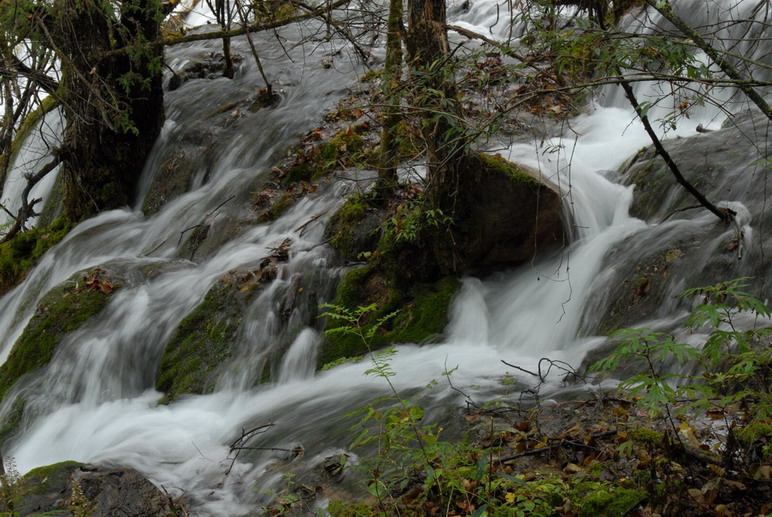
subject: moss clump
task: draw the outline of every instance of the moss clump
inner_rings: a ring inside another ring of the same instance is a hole
[[[382,275],[378,269],[371,265],[350,271],[342,281],[337,291],[335,304],[342,307],[356,307],[376,303],[377,310],[368,316],[368,321],[364,323],[376,321],[396,311],[396,316],[386,321],[382,329],[377,332],[369,344],[371,350],[397,343],[426,343],[439,341],[448,322],[447,312],[451,301],[459,286],[459,280],[452,276],[443,278],[433,283],[419,283],[406,290],[397,288],[395,284]],[[368,346],[358,336],[342,333],[333,333],[328,335],[319,355],[319,364],[323,365],[349,357],[360,356],[369,352]],[[328,321],[327,330],[339,327],[342,323],[334,321]]]
[[[212,372],[217,366],[230,357],[232,344],[242,319],[240,305],[233,298],[239,296],[238,290],[228,283],[220,280],[207,294],[201,304],[183,319],[164,350],[156,380],[156,388],[166,394],[164,402],[174,401],[179,395],[190,393],[204,393],[213,387]]]
[[[39,479],[41,483],[45,483],[49,479],[56,476],[60,473],[66,473],[68,477],[71,471],[83,465],[82,463],[75,461],[64,461],[55,464],[38,467],[29,471],[23,478],[25,480],[30,480],[34,478]]]
[[[589,482],[579,484],[574,492],[576,494],[574,500],[580,509],[579,517],[617,517],[625,515],[632,509],[636,507],[646,495],[643,491],[619,487],[601,482]]]
[[[51,247],[60,242],[73,226],[66,217],[60,217],[49,226],[41,228],[34,228],[28,231],[19,233],[10,240],[0,244],[0,294],[4,294],[25,279],[29,271]]]
[[[81,327],[91,318],[101,312],[110,299],[110,294],[121,286],[104,277],[105,271],[99,268],[95,268],[86,274],[80,273],[53,289],[45,295],[38,305],[36,312],[14,345],[5,363],[0,368],[0,401],[7,392],[22,376],[47,364],[51,359],[57,347],[66,335]]]
[[[662,443],[664,438],[663,434],[657,431],[645,428],[633,428],[628,431],[628,434],[633,440],[654,445],[658,445]]]
[[[535,187],[542,187],[543,185],[536,179],[516,166],[499,155],[489,155],[485,153],[477,153],[477,156],[488,169],[500,172],[519,183],[529,184]]]
[[[280,197],[267,209],[261,212],[258,217],[258,222],[263,223],[277,219],[287,211],[294,203],[298,199],[298,194],[293,188],[282,193]]]
[[[346,260],[358,260],[360,254],[373,251],[377,245],[381,233],[380,229],[382,218],[372,193],[351,195],[332,217],[327,227],[326,236],[331,244]]]
[[[349,167],[367,168],[375,165],[377,157],[377,150],[375,146],[370,146],[353,128],[349,127],[336,133],[329,141],[322,144],[319,149],[319,154],[314,165],[311,180],[317,180],[337,169]]]

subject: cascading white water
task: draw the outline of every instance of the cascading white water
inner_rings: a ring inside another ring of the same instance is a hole
[[[34,173],[52,159],[52,151],[60,144],[60,136],[63,128],[60,110],[57,109],[47,113],[33,128],[29,137],[24,140],[11,166],[2,191],[2,204],[10,213],[16,215],[21,203],[21,196],[28,183],[25,175]],[[42,200],[35,208],[39,212],[45,204],[56,180],[58,172],[58,166],[48,174],[29,191],[28,202],[38,198]],[[12,221],[11,217],[4,211],[0,211],[0,228]],[[32,217],[25,224],[29,227],[34,227],[38,217]]]
[[[315,215],[330,211],[341,199],[340,185],[306,198],[274,222],[257,225],[228,242],[200,264],[177,259],[179,234],[199,222],[269,166],[292,135],[309,129],[319,115],[335,101],[349,72],[337,73],[308,66],[285,79],[287,94],[280,105],[249,124],[228,149],[217,149],[213,167],[201,169],[188,193],[168,203],[159,213],[147,219],[138,211],[120,210],[103,214],[78,226],[62,243],[47,254],[25,283],[0,300],[1,358],[5,359],[43,293],[81,269],[113,261],[139,266],[161,265],[155,278],[116,293],[97,326],[87,326],[69,335],[48,367],[23,383],[32,417],[6,454],[13,456],[21,472],[65,459],[135,466],[156,483],[189,496],[197,515],[235,515],[252,513],[263,498],[258,489],[274,485],[282,468],[294,468],[279,452],[237,462],[226,477],[228,446],[240,429],[274,421],[264,443],[274,447],[304,446],[311,462],[350,443],[343,416],[387,392],[384,380],[362,375],[370,365],[366,360],[314,374],[315,349],[321,336],[298,315],[290,315],[291,332],[282,333],[276,301],[299,276],[325,271],[327,260],[320,223],[304,232],[293,231]],[[486,280],[466,279],[454,305],[445,343],[429,346],[401,345],[391,361],[396,388],[412,394],[458,364],[452,380],[473,395],[496,389],[503,374],[513,372],[501,365],[502,358],[531,370],[544,355],[577,365],[594,340],[577,334],[587,300],[608,250],[647,225],[627,214],[633,191],[608,181],[606,175],[649,141],[625,102],[618,98],[615,105],[597,107],[570,121],[565,131],[548,141],[510,145],[508,159],[534,167],[564,191],[577,238],[556,257],[544,259]],[[278,277],[250,306],[237,352],[211,395],[191,396],[168,405],[157,405],[161,394],[152,389],[158,358],[175,327],[202,299],[214,282],[230,269],[252,264],[289,237],[293,241],[291,256]],[[255,71],[247,64],[235,80],[194,81],[168,96],[170,120],[147,167],[143,193],[147,191],[159,164],[161,146],[173,145],[180,129],[260,85]],[[279,336],[289,342],[275,385],[252,388],[265,363],[264,354]],[[479,28],[492,23],[496,4],[476,1],[468,18],[458,13],[459,21]],[[453,391],[441,383],[425,395],[436,415],[457,400]],[[716,112],[705,112],[681,123],[668,137],[693,135],[698,124],[717,126]],[[174,51],[177,65],[202,48],[190,46]],[[332,283],[339,272],[319,273],[319,285]],[[497,37],[505,38],[509,28],[496,25]],[[264,61],[279,63],[279,49]]]

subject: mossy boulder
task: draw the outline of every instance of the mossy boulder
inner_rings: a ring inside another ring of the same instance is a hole
[[[351,195],[331,218],[324,235],[331,245],[346,261],[354,261],[361,260],[376,250],[383,232],[383,225],[388,215],[389,208],[387,204],[378,199],[374,192]]]
[[[318,359],[319,366],[344,358],[362,355],[372,350],[396,343],[430,343],[440,341],[448,321],[448,308],[461,283],[455,276],[449,276],[432,283],[417,283],[406,289],[399,288],[392,279],[373,265],[351,270],[343,279],[337,292],[335,306],[353,308],[375,304],[376,310],[367,316],[367,323],[373,323],[395,312],[374,335],[370,343],[366,344],[358,336],[346,333],[328,333],[326,341],[322,344]],[[327,326],[328,330],[342,326],[342,322],[330,319]]]
[[[288,242],[277,247],[270,256],[264,258],[258,267],[253,269],[233,270],[218,280],[205,296],[203,301],[180,323],[166,346],[160,362],[156,380],[156,388],[165,394],[162,402],[170,402],[185,394],[200,394],[209,392],[213,389],[219,372],[218,368],[230,358],[246,311],[259,289],[277,277],[278,263],[288,260]]]
[[[13,485],[13,511],[19,515],[87,515],[91,517],[111,517],[117,515],[173,517],[177,514],[167,495],[166,495],[137,471],[129,468],[110,468],[83,464],[72,460],[33,469]]]
[[[29,271],[42,257],[48,250],[63,239],[73,226],[68,219],[61,217],[48,226],[39,228],[33,228],[27,231],[19,233],[7,242],[0,243],[0,296],[25,279]]]
[[[216,368],[230,357],[232,346],[242,321],[244,312],[252,297],[252,290],[242,291],[229,275],[218,281],[209,291],[202,302],[187,316],[183,319],[166,346],[160,362],[159,369],[156,379],[156,388],[166,394],[164,402],[173,401],[181,395],[191,393],[206,393],[213,389],[216,378]]]
[[[90,319],[99,314],[109,301],[113,292],[121,287],[120,281],[103,268],[94,268],[78,273],[46,294],[39,303],[35,313],[14,345],[6,361],[0,368],[0,400],[21,377],[44,366],[51,360],[58,346],[66,335],[87,324]]]
[[[448,321],[447,310],[459,285],[458,276],[472,273],[485,274],[496,269],[518,265],[563,244],[562,201],[558,190],[539,179],[538,172],[511,163],[500,157],[477,153],[465,158],[464,186],[459,186],[457,208],[454,219],[432,207],[416,187],[409,185],[395,189],[389,198],[380,191],[352,196],[332,217],[326,233],[332,245],[346,261],[368,259],[368,265],[348,272],[338,288],[335,305],[349,309],[375,304],[377,310],[367,315],[366,325],[396,311],[397,315],[386,322],[369,345],[374,349],[393,343],[407,342],[420,343],[439,341]],[[367,352],[367,346],[356,336],[336,332],[329,335],[318,356],[320,365]],[[330,321],[327,330],[340,325],[340,321]]]
[[[467,164],[468,176],[458,194],[457,204],[461,209],[458,214],[454,236],[458,264],[447,264],[443,266],[458,273],[481,272],[518,265],[533,259],[536,255],[551,251],[565,244],[565,232],[562,219],[563,209],[561,195],[557,188],[541,178],[539,172],[524,166],[511,163],[497,155],[492,156],[482,153],[471,155]]]

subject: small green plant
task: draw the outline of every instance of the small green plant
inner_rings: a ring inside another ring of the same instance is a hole
[[[19,473],[16,469],[15,463],[13,458],[4,458],[0,457],[0,461],[4,461],[4,468],[0,477],[0,516],[5,517],[15,517],[19,515],[16,509],[23,495],[22,488],[21,477]]]
[[[676,436],[679,428],[672,417],[690,412],[701,414],[711,411],[723,414],[733,405],[742,405],[746,416],[745,426],[767,424],[772,414],[772,395],[769,388],[772,377],[772,351],[769,340],[772,328],[739,329],[735,322],[741,313],[757,318],[770,318],[770,309],[765,304],[742,289],[748,286],[747,278],[740,278],[710,286],[691,289],[683,292],[682,297],[701,297],[702,301],[686,320],[685,325],[690,330],[708,329],[709,333],[702,347],[676,342],[672,334],[644,329],[623,329],[612,335],[621,342],[616,350],[607,357],[595,363],[589,370],[599,372],[614,372],[622,361],[640,360],[644,365],[644,371],[623,381],[619,386],[633,396],[640,396],[640,404],[654,416],[664,412]],[[675,361],[682,366],[691,361],[704,369],[703,373],[691,376],[680,373],[662,373],[665,366]],[[727,446],[725,455],[733,454],[732,448]]]

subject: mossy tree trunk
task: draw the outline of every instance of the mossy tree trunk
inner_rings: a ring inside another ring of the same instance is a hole
[[[381,136],[379,172],[379,187],[383,189],[392,189],[398,183],[397,170],[399,155],[397,136],[398,127],[402,117],[400,107],[400,97],[398,93],[402,71],[402,45],[401,41],[403,10],[403,0],[391,0],[389,4],[389,14],[387,26],[386,57],[384,69],[385,74],[384,80],[386,93],[383,127]]]
[[[160,0],[129,0],[122,3],[120,13],[116,15],[111,4],[88,0],[56,0],[51,9],[51,20],[46,31],[61,61],[62,77],[59,90],[66,121],[63,143],[58,153],[65,178],[64,212],[73,220],[80,220],[103,210],[123,206],[132,202],[145,159],[160,131],[164,118],[161,78],[162,50],[142,44],[158,38],[162,13]],[[100,58],[100,53],[121,48],[127,51]]]
[[[409,32],[407,40],[408,52],[411,60],[415,107],[422,111],[422,134],[426,147],[426,194],[431,208],[442,210],[448,217],[453,217],[455,213],[460,174],[464,167],[466,144],[464,123],[456,94],[454,71],[450,58],[446,24],[446,8],[444,0],[408,0],[408,10]]]

